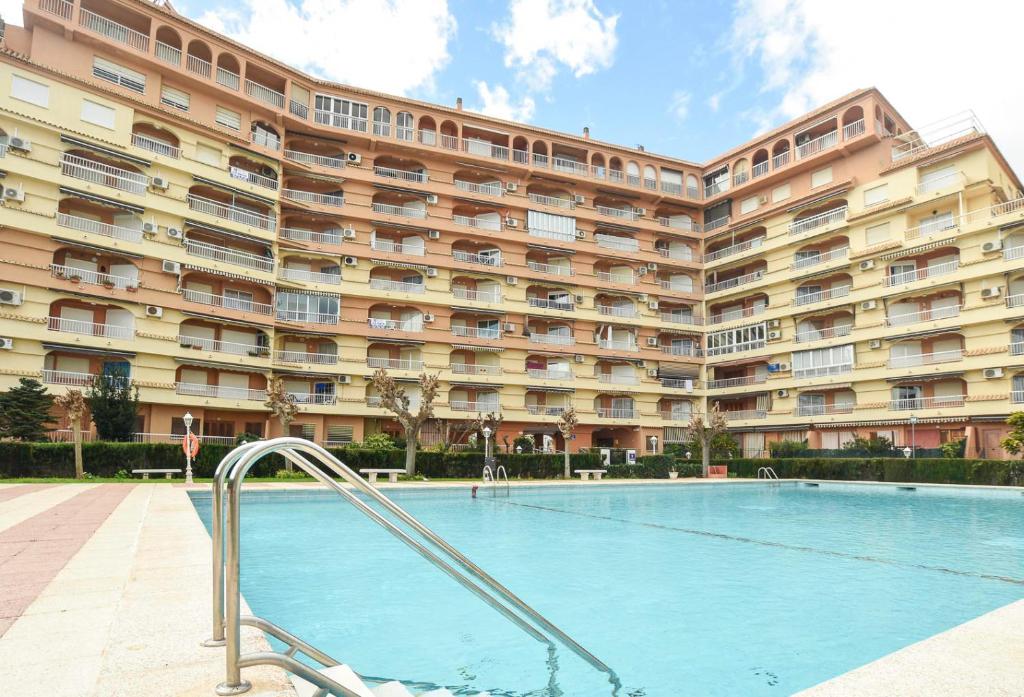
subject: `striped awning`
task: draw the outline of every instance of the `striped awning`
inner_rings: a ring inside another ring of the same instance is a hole
[[[476,351],[498,353],[503,352],[505,349],[501,347],[477,346],[461,344],[452,344],[452,348],[456,350]]]
[[[289,293],[295,295],[310,296],[334,298],[340,300],[342,296],[340,294],[314,290],[297,290],[289,289],[281,291],[283,293]]]
[[[276,206],[276,201],[251,192],[228,185],[218,181],[197,175],[193,175],[193,181],[206,185],[247,198],[258,201],[272,208]]]
[[[893,335],[888,335],[884,337],[886,341],[901,341],[906,339],[921,338],[950,333],[954,333],[962,331],[961,327],[958,326],[938,329],[934,329],[916,332]]]
[[[375,226],[378,226],[390,229],[403,230],[407,230],[417,232],[429,232],[432,228],[427,227],[376,220],[371,219],[371,223]]]
[[[58,191],[62,194],[72,196],[103,205],[141,214],[145,212],[144,208],[126,203],[118,200],[108,198],[73,188],[72,187],[60,186]]]
[[[556,393],[574,393],[576,392],[575,388],[567,387],[537,386],[535,385],[527,385],[525,389],[528,391],[532,391]]]
[[[112,350],[101,348],[95,348],[78,345],[72,345],[57,343],[43,342],[42,347],[48,351],[59,351],[69,353],[88,355],[113,356],[128,358],[132,358],[138,355],[134,352]]]
[[[848,389],[852,389],[852,383],[848,382],[843,383],[821,384],[800,386],[796,387],[796,392],[813,392],[830,391]]]
[[[184,225],[187,234],[187,228],[196,228],[234,239],[254,244],[258,244],[270,248],[273,243],[272,241],[226,229],[215,225],[191,219],[184,219]]]
[[[708,367],[714,368],[744,365],[770,360],[772,354],[762,354],[764,355],[753,356],[721,362],[708,363]]]
[[[198,359],[194,359],[187,357],[179,357],[174,357],[174,362],[184,365],[190,365],[218,369],[227,369],[244,372],[266,374],[267,370],[252,366],[246,363],[230,363]]]
[[[268,325],[272,324],[274,320],[273,316],[268,315],[263,319],[255,318],[251,320],[235,320],[217,315],[204,313],[190,310],[181,310],[182,314],[192,318],[223,324],[248,328],[252,328],[253,323],[260,323]],[[335,334],[330,335],[335,337]]]
[[[144,167],[150,167],[152,163],[148,160],[118,150],[76,137],[65,134],[61,134],[60,139],[63,143],[77,147],[87,149],[97,153],[125,161]]]
[[[790,280],[796,282],[801,282],[812,279],[818,278],[822,278],[850,270],[850,264],[831,268],[791,277]]]
[[[182,264],[182,268],[186,270],[195,271],[237,280],[241,280],[253,282],[272,287],[276,286],[275,282],[255,279],[250,275],[246,275],[213,269],[198,265],[188,264]]]
[[[100,253],[112,254],[133,259],[145,259],[144,255],[128,252],[121,249],[113,249],[104,247],[99,245],[89,244],[77,241],[59,237],[53,237],[52,239],[60,244],[73,247]]]
[[[950,372],[935,373],[920,375],[913,375],[897,377],[887,377],[885,382],[896,383],[906,383],[933,382],[956,378],[963,378],[965,371],[954,371]]]
[[[897,259],[915,255],[925,251],[941,247],[955,245],[955,238],[947,238],[942,240],[938,240],[921,245],[881,255],[879,259],[885,261]]]
[[[572,250],[538,244],[528,243],[526,248],[564,255],[572,255],[576,254],[576,250]]]
[[[377,259],[370,259],[371,263],[381,266],[404,269],[424,270],[424,271],[430,268],[428,265]]]
[[[901,419],[877,420],[870,421],[829,423],[823,422],[814,424],[814,428],[828,428],[832,429],[841,428],[852,428],[870,426],[881,426],[910,425],[909,417]],[[917,417],[916,425],[926,424],[961,423],[968,421],[968,417]]]
[[[425,344],[425,341],[390,337],[368,336],[367,339],[368,342],[378,342],[391,344],[415,346],[420,346]]]

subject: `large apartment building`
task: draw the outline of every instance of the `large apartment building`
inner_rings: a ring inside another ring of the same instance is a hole
[[[375,395],[369,376],[380,367],[406,383],[415,401],[419,373],[439,373],[443,384],[427,439],[440,439],[444,423],[494,411],[505,416],[498,439],[532,435],[539,446],[564,447],[554,423],[564,406],[575,405],[581,420],[572,449],[600,446],[655,452],[680,439],[691,416],[718,403],[747,455],[761,454],[772,440],[807,439],[811,447],[836,448],[856,435],[885,435],[897,443],[931,447],[966,436],[969,454],[998,455],[1004,419],[1024,398],[1024,205],[1020,183],[990,138],[969,115],[919,133],[874,89],[859,90],[702,165],[546,129],[318,80],[222,37],[162,6],[141,0],[26,0],[23,27],[7,27],[0,58],[2,206],[0,210],[0,390],[33,376],[57,391],[125,370],[140,389],[139,439],[180,435],[186,409],[207,440],[281,433],[265,406],[268,379],[280,377],[301,408],[290,432],[332,445],[398,429]]]

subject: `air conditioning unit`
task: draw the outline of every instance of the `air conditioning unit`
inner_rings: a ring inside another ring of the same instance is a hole
[[[151,186],[156,189],[167,190],[169,187],[169,181],[165,177],[159,176],[154,176],[151,180]]]
[[[773,319],[768,321],[768,327],[777,329],[781,327],[781,319]]]
[[[0,350],[13,350],[14,344],[13,339],[8,337],[0,337]]]
[[[515,332],[516,326],[514,323],[503,323],[503,331],[507,333],[511,333]]]
[[[513,228],[518,228],[518,221],[511,217],[505,217],[505,223],[506,227]]]
[[[775,394],[777,398],[787,398],[789,395],[789,391],[786,389],[778,389]]]
[[[426,271],[426,275],[429,277],[437,277],[438,273],[438,272],[437,268],[433,267],[428,267]]]
[[[790,364],[788,363],[782,362],[777,364],[777,372],[788,372],[790,369]]]
[[[22,304],[23,300],[22,294],[17,291],[6,289],[0,289],[0,304],[19,306]]]
[[[654,377],[654,378],[658,377],[659,372],[657,368],[651,368],[647,370],[647,375],[650,377]]]
[[[513,182],[507,182],[505,185],[505,190],[510,193],[515,193],[518,189],[518,184]]]
[[[586,239],[586,231],[577,229],[575,234],[577,239]]]
[[[148,222],[144,222],[142,228],[143,233],[148,234],[156,234],[158,231],[158,225],[154,222],[150,221]]]
[[[645,276],[648,272],[648,270],[646,266],[640,266],[636,271],[637,275],[640,276]]]
[[[435,194],[427,194],[426,199],[427,204],[434,205],[438,204],[438,196]]]
[[[3,188],[3,199],[21,202],[25,201],[25,194],[23,189],[19,186],[7,186]]]
[[[575,303],[578,307],[584,303],[584,296],[580,294],[576,294],[574,300],[575,298]]]
[[[30,152],[32,149],[32,145],[29,139],[17,136],[12,136],[9,140],[8,147],[13,150],[24,152]]]
[[[358,266],[358,258],[353,256],[345,256],[343,259],[344,264],[347,266]]]
[[[646,341],[646,345],[650,347],[657,347],[659,342],[657,337],[647,337]]]
[[[759,205],[764,205],[768,204],[769,200],[768,196],[766,195],[761,195],[758,197],[758,201]]]
[[[339,384],[351,384],[351,375],[340,375],[336,377]]]
[[[433,313],[424,313],[423,316],[423,322],[427,323],[431,323],[435,321],[435,317]]]
[[[573,203],[577,205],[581,205],[585,203],[585,196],[581,195],[574,195],[573,198]]]
[[[651,271],[657,271],[659,265],[655,262],[648,262],[646,266],[647,269]]]
[[[633,211],[635,215],[641,217],[645,216],[647,212],[645,208],[634,208]]]
[[[428,230],[428,238],[434,240],[440,239],[440,230]]]
[[[882,346],[882,341],[879,339],[873,339],[868,341],[868,345],[869,349],[880,349]]]
[[[342,234],[343,239],[349,239],[351,240],[356,238],[356,229],[349,227],[343,229]]]
[[[781,340],[782,336],[781,330],[772,330],[767,333],[767,337],[769,341],[776,340]]]
[[[984,369],[983,373],[986,379],[990,379],[1001,378],[1004,373],[1003,368],[997,367],[995,368],[990,368]]]
[[[179,274],[181,270],[181,263],[168,260],[163,260],[162,265],[162,271],[166,273]]]
[[[648,304],[649,309],[654,310],[658,310],[659,308],[659,301],[655,300],[653,301],[649,301]]]
[[[506,283],[509,285],[517,285],[518,283],[518,278],[513,276],[507,276],[506,279]]]
[[[147,305],[146,308],[146,315],[150,317],[159,318],[163,317],[163,308],[155,306]]]
[[[348,163],[356,165],[360,164],[362,159],[360,154],[354,152],[350,152],[346,154],[346,159]]]
[[[993,240],[982,244],[982,253],[989,253],[999,251],[1002,249],[1002,240]]]
[[[876,309],[877,305],[877,300],[865,300],[860,303],[860,308],[865,311],[872,310]]]
[[[986,288],[982,289],[981,293],[981,297],[986,299],[990,299],[999,297],[1001,293],[1001,286],[996,286],[994,287]]]
[[[174,239],[182,239],[183,235],[182,230],[175,228],[167,228],[167,237]]]
[[[863,260],[859,263],[859,267],[861,271],[872,269],[875,265],[875,260]]]

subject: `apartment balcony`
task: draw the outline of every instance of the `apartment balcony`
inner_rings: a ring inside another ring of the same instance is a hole
[[[790,152],[787,150],[774,155],[771,160],[773,169],[777,169],[782,167],[789,163],[790,159]]]
[[[658,217],[657,220],[658,224],[664,227],[686,231],[699,233],[701,230],[701,226],[691,220],[687,219],[686,220],[667,217]]]
[[[552,159],[552,169],[556,171],[573,174],[585,177],[589,175],[590,171],[589,166],[585,163],[554,156]]]
[[[421,294],[425,292],[425,287],[423,283],[417,283],[397,281],[381,278],[370,278],[370,288],[377,290],[396,292],[414,293]]]
[[[425,256],[425,250],[421,239],[416,243],[405,244],[382,238],[375,238],[371,240],[371,249],[383,252],[416,256]]]
[[[699,387],[699,380],[691,378],[660,378],[660,383],[663,388],[676,389],[683,389],[689,391]]]
[[[618,317],[633,318],[639,316],[635,305],[623,306],[596,304],[595,308],[600,315]]]
[[[239,266],[250,269],[267,272],[273,271],[274,265],[274,259],[256,254],[191,239],[185,239],[185,251],[189,255]]]
[[[729,189],[729,181],[727,177],[722,179],[705,185],[704,188],[704,198],[710,198]]]
[[[263,230],[272,231],[276,230],[276,217],[252,211],[247,209],[189,193],[187,197],[188,206],[191,210]]]
[[[846,374],[853,371],[853,363],[843,363],[841,364],[836,364],[816,366],[805,368],[793,368],[792,375],[795,378],[810,378],[825,377]]]
[[[959,349],[928,353],[924,353],[901,356],[890,358],[888,362],[889,369],[918,367],[958,361],[963,360],[963,351]]]
[[[374,202],[370,205],[374,212],[388,215],[420,219],[424,219],[428,216],[426,209],[405,206]]]
[[[538,416],[560,416],[568,407],[565,405],[552,405],[526,404],[525,408],[528,414]]]
[[[412,183],[423,184],[428,182],[428,174],[424,172],[411,171],[381,166],[373,166],[374,174],[378,176]]]
[[[907,272],[887,275],[885,278],[885,286],[890,287],[955,273],[959,267],[959,260],[955,260],[946,262]]]
[[[234,355],[246,355],[256,357],[265,357],[270,355],[267,347],[256,344],[248,344],[236,342],[230,342],[188,335],[179,333],[177,338],[179,345],[183,348],[197,348],[203,351],[229,354]]]
[[[187,288],[181,288],[181,294],[184,300],[204,305],[265,315],[273,315],[273,305],[257,302],[234,296],[218,295],[203,291],[192,290]]]
[[[188,71],[209,79],[213,73],[212,68],[212,64],[207,60],[199,56],[190,53],[186,55],[186,68]]]
[[[230,176],[234,179],[275,191],[278,189],[278,182],[275,178],[256,173],[235,165],[228,168]]]
[[[934,219],[928,221],[915,227],[907,229],[904,234],[906,240],[910,241],[926,236],[938,233],[945,233],[951,231],[958,231],[962,222],[971,222],[970,217],[970,213],[962,218],[957,216],[947,216]]]
[[[560,300],[537,297],[528,297],[528,306],[536,308],[572,312],[576,309],[575,304],[570,300]]]
[[[452,217],[453,223],[484,230],[499,231],[503,228],[500,220],[494,220],[487,218],[481,218],[470,216],[457,214]]]
[[[764,244],[765,239],[759,237],[736,244],[708,253],[703,256],[704,263],[708,263],[735,255],[753,249],[759,248]]]
[[[479,401],[457,400],[449,400],[449,408],[454,411],[459,411],[485,413],[496,412],[500,410],[500,404],[495,400]]]
[[[480,139],[472,138],[462,138],[461,141],[454,139],[462,151],[474,155],[487,158],[504,161],[508,161],[510,149],[504,146]],[[450,147],[452,137],[442,134],[441,139],[442,147]]]
[[[1013,308],[1024,307],[1024,294],[1015,294],[1007,296],[1006,300],[1006,304],[1007,308]]]
[[[830,225],[846,221],[848,206],[842,206],[837,208],[802,219],[794,221],[789,224],[789,235],[796,235]]]
[[[504,189],[500,184],[492,183],[480,183],[456,179],[453,182],[456,189],[470,193],[475,194],[499,197],[504,194]]]
[[[300,228],[282,227],[279,232],[281,238],[302,242],[306,242],[320,244],[339,245],[342,241],[341,231],[337,229],[331,229],[324,231],[317,231]]]
[[[321,109],[315,109],[314,114],[314,120],[317,124],[326,125],[342,129],[365,133],[367,130],[368,122],[366,118],[350,116],[348,115]]]
[[[794,335],[794,341],[797,343],[803,343],[822,340],[848,336],[852,333],[853,325],[845,324],[847,325],[837,325],[803,332],[799,332]]]
[[[669,323],[678,324],[699,326],[704,324],[703,318],[699,315],[695,315],[691,312],[687,313],[668,311],[662,311],[659,315],[661,321]]]
[[[927,180],[917,185],[915,193],[919,196],[945,189],[962,188],[967,182],[966,175],[961,171],[954,171],[939,177]]]
[[[544,334],[533,332],[529,332],[528,339],[530,343],[544,344],[549,345],[566,346],[575,345],[575,337],[571,336],[555,334]]]
[[[793,410],[793,416],[806,417],[850,414],[854,412],[854,405],[850,404],[831,405],[817,404],[809,404],[805,405],[800,405]]]
[[[101,338],[129,340],[134,336],[134,328],[119,325],[98,323],[89,321],[50,316],[48,320],[48,330],[53,331]]]
[[[541,228],[530,227],[528,230],[528,235],[536,238],[553,240],[563,242],[573,242],[577,240],[577,235],[574,231],[573,233],[559,231],[540,229]]]
[[[452,335],[459,337],[466,338],[472,338],[488,340],[496,340],[501,338],[502,333],[500,328],[496,327],[481,327],[454,325],[451,327]]]
[[[759,305],[758,306],[748,307],[736,310],[730,310],[723,312],[712,314],[707,318],[707,325],[713,325],[748,318],[762,314],[767,310],[767,306]]]
[[[728,421],[732,421],[758,419],[765,419],[767,416],[767,411],[758,409],[749,409],[745,410],[725,410],[721,412]]]
[[[725,216],[709,221],[705,221],[703,228],[705,233],[728,225],[731,220],[731,216]]]
[[[47,384],[82,387],[91,387],[98,376],[94,374],[68,371],[43,369],[42,372],[42,383]]]
[[[639,351],[639,345],[633,340],[619,340],[598,338],[597,343],[598,347],[605,350],[622,351],[634,352]]]
[[[903,313],[895,315],[887,316],[885,320],[887,326],[891,327],[908,325],[920,322],[932,321],[956,317],[960,315],[962,307],[961,305],[955,305],[932,308],[912,313]]]
[[[534,193],[528,193],[528,198],[531,202],[550,207],[565,209],[572,209],[576,206],[571,199],[551,196]]]
[[[1018,404],[1024,403],[1024,390],[1013,390],[1010,394],[1010,399],[1011,403]]]
[[[866,131],[864,118],[858,120],[843,126],[843,139],[844,141],[853,139],[861,135]]]
[[[178,382],[176,386],[176,393],[180,395],[263,402],[267,401],[267,393],[265,389],[251,389],[235,387],[203,384]]]
[[[454,374],[461,375],[498,375],[502,374],[502,370],[500,366],[495,365],[477,364],[452,363],[448,369]]]
[[[745,376],[712,380],[708,380],[707,385],[708,389],[720,389],[762,384],[766,383],[767,379],[767,374],[756,374]]]
[[[660,345],[661,352],[667,355],[693,357],[699,357],[703,351],[697,346],[692,344],[684,344],[682,345]],[[712,355],[709,350],[708,355]]]
[[[674,260],[685,261],[693,261],[694,259],[693,251],[687,247],[679,247],[675,248],[659,248],[656,250],[661,257]]]
[[[595,271],[595,277],[599,280],[613,283],[626,284],[634,284],[636,279],[635,275],[631,269],[629,272],[617,271],[613,272],[607,271]]]
[[[497,289],[484,291],[460,287],[451,287],[452,297],[457,299],[488,303],[500,303],[502,299],[501,291]]]
[[[571,380],[574,376],[571,370],[559,370],[532,368],[527,368],[527,376],[533,379],[556,380]]]
[[[599,215],[618,218],[629,221],[634,221],[639,220],[640,216],[636,210],[632,209],[623,209],[606,206],[598,205],[594,208]]]
[[[689,423],[696,413],[690,410],[660,410],[659,414],[661,419],[664,421],[675,421]]]
[[[150,177],[129,170],[94,161],[90,159],[69,153],[63,153],[61,159],[61,170],[64,175],[77,179],[140,195],[145,194],[150,182]]]
[[[346,166],[343,158],[320,155],[287,148],[283,150],[284,159],[313,166],[319,166],[334,169],[342,169]]]
[[[174,159],[180,159],[181,152],[179,147],[145,135],[140,133],[132,133],[132,144],[138,147],[154,153],[158,155],[162,155]]]
[[[802,144],[797,146],[796,150],[798,159],[802,159],[814,155],[834,146],[838,143],[838,129],[824,134]]]
[[[342,278],[340,273],[330,273],[316,272],[303,269],[281,267],[278,272],[278,278],[291,281],[318,283],[332,285],[340,285]]]
[[[371,318],[367,319],[369,328],[378,331],[387,331],[418,332],[423,331],[423,321],[421,316],[414,319],[400,320],[377,318]]]
[[[766,158],[765,160],[754,164],[751,169],[751,178],[757,178],[765,175],[769,172],[770,164]]]
[[[76,267],[57,264],[50,264],[51,275],[56,278],[78,279],[80,283],[124,290],[129,288],[138,289],[139,282],[137,278],[121,276],[93,271]]]
[[[527,261],[527,267],[532,270],[541,273],[553,275],[570,276],[574,275],[574,271],[569,266],[565,266],[533,261]]]
[[[338,355],[335,353],[321,353],[301,351],[281,350],[274,351],[274,360],[278,362],[296,364],[334,365],[338,363]]]
[[[329,207],[341,208],[344,204],[344,196],[333,194],[318,193],[314,192],[295,189],[282,189],[281,194],[282,198],[294,201]],[[383,205],[374,203],[374,210],[377,210],[376,206]]]
[[[798,259],[789,267],[796,270],[808,268],[833,261],[848,258],[849,252],[849,247],[842,247],[819,254]]]
[[[902,411],[913,410],[934,409],[963,407],[965,403],[965,397],[962,395],[950,395],[946,396],[939,396],[897,399],[890,400],[889,409]]]
[[[624,375],[612,373],[597,373],[596,377],[598,382],[605,384],[628,385],[635,385],[639,384],[639,378],[635,375]]]
[[[692,293],[694,289],[693,286],[692,279],[686,281],[672,280],[665,280],[663,279],[658,281],[660,288],[664,290],[686,293]]]
[[[335,325],[339,323],[339,315],[335,314],[296,310],[291,310],[277,309],[276,314],[276,319],[280,321],[289,322],[314,324]]]
[[[807,305],[847,296],[850,294],[852,286],[848,285],[833,288],[812,293],[806,293],[795,297],[793,304],[797,306]]]
[[[249,79],[245,79],[246,94],[258,100],[275,107],[283,109],[285,104],[285,95],[271,88]]]
[[[84,8],[80,8],[79,15],[79,23],[84,28],[143,53],[148,53],[149,45],[149,36]],[[65,7],[49,1],[46,6],[65,11]],[[54,12],[62,16],[62,12]],[[70,20],[70,14],[66,18]]]
[[[637,418],[637,411],[633,408],[614,408],[600,407],[596,409],[596,411],[599,418],[618,419],[632,419]]]
[[[610,236],[598,234],[594,236],[596,244],[600,247],[620,251],[635,252],[639,252],[639,242],[635,239]]]
[[[737,287],[753,283],[763,278],[765,274],[765,270],[759,270],[754,272],[745,274],[737,277],[709,284],[705,286],[705,293],[712,293]]]
[[[453,259],[458,262],[470,264],[494,267],[498,267],[502,265],[502,260],[500,255],[488,254],[481,254],[458,250],[453,250],[452,255]]]

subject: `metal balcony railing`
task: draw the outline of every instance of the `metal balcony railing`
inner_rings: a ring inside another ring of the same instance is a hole
[[[558,265],[533,261],[527,261],[527,267],[532,270],[542,273],[557,275],[570,276],[575,274],[569,265]]]
[[[863,134],[866,131],[864,118],[843,126],[843,140],[850,140]]]
[[[502,373],[501,367],[496,365],[478,364],[466,364],[454,363],[449,366],[449,370],[454,374],[465,375],[498,375]]]
[[[810,304],[841,297],[845,297],[849,295],[851,290],[851,285],[844,285],[829,289],[810,293],[798,294],[795,298],[793,304],[799,306]]]
[[[335,285],[340,285],[342,278],[340,273],[327,273],[287,267],[280,267],[278,274],[279,278],[292,281],[307,282]]]
[[[467,411],[485,413],[496,412],[500,410],[500,406],[497,400],[479,400],[475,401],[461,400],[449,400],[449,407],[455,411]]]
[[[150,181],[148,176],[88,159],[80,156],[63,152],[61,160],[62,173],[70,177],[136,194],[145,194]]]
[[[557,197],[533,193],[529,193],[528,198],[531,202],[546,206],[564,209],[572,209],[575,205],[572,200],[567,197]]]
[[[90,321],[70,319],[61,317],[51,316],[48,319],[48,329],[52,331],[76,334],[109,339],[131,339],[134,335],[134,327],[110,324],[98,323]]]
[[[457,299],[474,301],[488,303],[500,303],[502,298],[500,290],[486,290],[488,291],[470,289],[456,286],[451,288],[452,296]]]
[[[331,229],[323,231],[317,231],[300,228],[295,228],[287,227],[280,230],[280,236],[285,239],[297,241],[336,245],[341,244],[342,238],[340,229]]]
[[[569,380],[574,377],[572,371],[568,369],[551,369],[527,368],[527,376],[534,379],[559,380]]]
[[[332,393],[313,393],[293,392],[289,391],[288,393],[294,400],[297,404],[316,405],[331,405],[336,403],[336,395]]]
[[[504,194],[504,189],[500,183],[479,183],[455,179],[453,184],[457,189],[471,193],[500,197]]]
[[[166,142],[138,133],[132,133],[132,141],[133,145],[142,148],[159,155],[163,155],[175,159],[180,159],[180,148]]]
[[[423,330],[423,323],[422,316],[418,316],[414,318],[403,320],[398,320],[379,318],[368,318],[368,325],[371,329],[387,331],[419,332]]]
[[[451,330],[453,335],[458,337],[469,338],[474,338],[490,340],[501,339],[501,329],[497,327],[478,327],[458,325],[452,325]]]
[[[452,250],[452,256],[454,260],[463,263],[475,264],[496,267],[503,265],[500,254],[481,254],[458,250]]]
[[[746,376],[708,380],[707,385],[709,389],[718,389],[763,384],[767,381],[767,374],[755,374]]]
[[[241,207],[221,202],[190,193],[186,197],[190,209],[199,212],[223,219],[264,230],[271,231],[276,230],[276,217],[260,213]]]
[[[916,312],[891,315],[886,317],[886,325],[891,327],[896,326],[902,326],[919,322],[940,320],[959,316],[962,308],[961,304],[952,306],[943,306],[930,308]]]
[[[575,345],[575,337],[558,334],[543,334],[530,331],[528,337],[530,342],[535,343],[553,345]]]
[[[337,157],[326,156],[289,149],[285,149],[283,152],[285,159],[310,165],[321,166],[327,168],[338,169],[342,169],[346,166],[344,159]]]
[[[723,410],[722,412],[727,420],[732,421],[738,420],[763,419],[767,417],[767,411],[759,409],[748,409],[744,410]]]
[[[50,264],[51,274],[58,278],[77,278],[83,283],[91,285],[104,286],[121,289],[132,288],[138,288],[138,278],[114,275],[65,265]]]
[[[45,369],[42,372],[42,382],[46,384],[87,387],[93,385],[97,375],[90,373]]]
[[[838,143],[838,131],[834,130],[797,146],[797,156],[801,159],[818,153],[832,147]]]
[[[798,405],[793,412],[793,416],[819,416],[843,414],[850,414],[854,412],[854,405],[850,404],[827,405],[823,404],[807,404],[803,405]]]
[[[943,363],[960,361],[963,357],[963,352],[960,348],[956,349],[891,357],[888,362],[888,368],[903,368],[925,366]]]
[[[182,395],[218,398],[251,401],[266,401],[267,397],[266,389],[252,389],[237,387],[180,382],[176,385],[176,393]]]
[[[756,282],[765,276],[765,270],[759,270],[747,274],[705,285],[705,293],[712,293],[737,287]]]
[[[965,403],[965,395],[945,395],[940,396],[909,398],[891,399],[889,409],[899,411],[911,410],[949,408],[962,407]]]
[[[837,325],[820,329],[816,329],[798,332],[794,336],[794,341],[798,343],[803,343],[840,337],[849,336],[852,332],[853,324],[845,324],[843,325]]]
[[[793,221],[789,226],[789,234],[794,235],[809,231],[817,228],[841,222],[845,222],[848,208],[845,205],[837,208],[805,218]]]
[[[376,251],[417,256],[425,256],[425,248],[421,240],[416,243],[403,243],[381,238],[375,238],[371,240],[371,248]]]
[[[761,237],[757,237],[717,250],[705,254],[703,258],[704,262],[708,263],[753,249],[759,248],[765,243],[765,238]]]
[[[274,259],[244,251],[191,239],[185,239],[185,251],[190,255],[231,264],[254,270],[270,272],[274,269]]]
[[[374,173],[378,176],[415,183],[426,183],[429,175],[425,172],[410,171],[374,165]]]
[[[639,251],[639,241],[634,239],[614,236],[602,235],[595,235],[595,242],[599,247],[613,249],[621,251],[627,251],[634,252]]]
[[[849,252],[849,247],[841,247],[823,253],[819,253],[812,256],[803,257],[795,260],[791,267],[795,270],[811,267],[839,259],[844,259],[848,258]]]
[[[485,230],[498,231],[502,230],[502,224],[500,220],[486,219],[463,215],[453,215],[452,219],[455,224],[467,226]]]
[[[285,104],[285,95],[273,89],[249,79],[246,79],[245,83],[246,87],[246,92],[248,95],[273,106],[283,109]]]
[[[319,124],[328,125],[337,128],[365,133],[367,130],[368,122],[366,118],[352,116],[326,110],[315,109],[314,114],[314,121]]]
[[[87,218],[71,214],[57,212],[57,222],[58,226],[129,242],[140,243],[142,239],[141,220],[139,228],[132,228],[104,223]]]
[[[598,417],[602,418],[623,419],[632,419],[637,417],[637,413],[634,408],[616,408],[598,407],[596,410]]]
[[[190,348],[197,347],[204,351],[223,353],[234,355],[247,355],[255,357],[269,357],[270,352],[269,348],[255,344],[247,344],[236,342],[231,342],[179,334],[177,338],[180,346],[184,348]]]
[[[232,90],[238,90],[241,83],[241,76],[220,66],[216,67],[215,80],[216,82]]]
[[[885,278],[885,285],[889,287],[910,283],[926,279],[955,273],[959,266],[959,259],[947,262],[933,265],[911,271],[887,275]]]
[[[421,219],[427,218],[427,212],[425,209],[389,204],[375,202],[370,206],[374,212],[390,215],[398,216]]]
[[[529,307],[531,307],[571,312],[575,310],[575,306],[572,300],[566,299],[564,300],[539,297],[527,297]]]
[[[294,189],[282,189],[281,192],[282,197],[289,200],[302,202],[331,207],[342,207],[344,204],[344,196],[335,194],[330,194]],[[375,207],[380,204],[374,204]]]
[[[608,305],[598,304],[594,306],[600,315],[620,317],[637,317],[637,312],[636,308],[633,304],[627,305]]]
[[[333,365],[338,363],[338,355],[335,353],[327,353],[285,350],[276,350],[274,353],[274,360],[280,362],[296,364],[304,364]]]
[[[277,190],[278,186],[278,181],[271,177],[263,175],[238,167],[230,167],[229,172],[230,176],[235,179],[273,190]]]
[[[323,313],[305,310],[290,310],[278,308],[275,315],[278,321],[305,323],[332,325],[338,324],[340,315],[332,313]]]
[[[265,315],[273,314],[273,308],[270,304],[256,302],[242,297],[215,294],[186,288],[181,288],[182,298],[187,301],[210,306],[221,307],[228,309]]]

